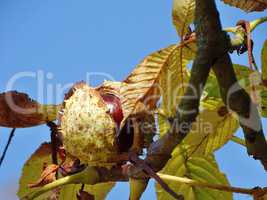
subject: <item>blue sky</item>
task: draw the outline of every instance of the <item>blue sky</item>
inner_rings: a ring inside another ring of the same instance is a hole
[[[118,0],[114,1],[78,0],[48,0],[44,1],[28,0],[20,1],[16,0],[0,0],[0,64],[1,68],[0,91],[6,90],[6,85],[15,74],[22,72],[33,74],[41,70],[45,75],[44,80],[45,88],[55,92],[56,86],[61,87],[80,80],[85,80],[89,72],[92,76],[92,85],[100,84],[103,80],[108,78],[103,73],[109,74],[117,80],[122,80],[143,57],[156,50],[177,42],[178,38],[171,21],[171,12],[172,0],[162,1],[142,0],[130,1]],[[49,139],[48,129],[45,125],[28,129],[18,129],[3,165],[0,169],[0,199],[11,200],[17,199],[15,193],[21,169],[24,163],[34,150],[44,141]],[[245,149],[235,144],[229,142],[223,149],[216,153],[216,157],[221,167],[221,170],[227,174],[232,184],[236,186],[251,187],[258,185],[266,186],[267,176],[260,164],[247,156]],[[232,8],[217,1],[221,16],[223,26],[232,26],[240,19],[250,20],[267,15],[267,12],[247,14],[237,9]],[[35,99],[38,95],[37,78],[26,77],[18,80],[12,88],[27,93]],[[255,45],[254,52],[258,65],[260,62],[260,55],[261,45],[267,35],[266,24],[259,27],[253,34]],[[128,199],[127,183],[121,183],[109,194],[108,199]],[[7,139],[10,129],[0,128],[0,147],[2,151]],[[59,103],[63,96],[51,98],[44,92],[43,102],[54,103]],[[153,182],[144,195],[142,199],[156,199],[153,190]],[[247,55],[238,56],[232,56],[234,63],[247,64]],[[246,196],[236,196],[236,199],[250,199]],[[94,72],[102,72],[101,76]],[[264,126],[267,132],[266,120]]]

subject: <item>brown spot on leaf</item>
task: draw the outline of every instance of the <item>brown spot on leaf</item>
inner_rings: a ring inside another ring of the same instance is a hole
[[[218,110],[217,112],[219,116],[223,117],[224,116],[228,114],[228,112],[227,107],[223,106],[221,106]]]
[[[94,195],[91,194],[85,191],[79,191],[79,193],[77,195],[77,200],[95,200],[95,199]]]
[[[46,166],[46,164],[44,164],[44,169],[39,180],[35,183],[27,185],[31,188],[38,187],[39,187],[43,186],[54,181],[55,179],[56,181],[56,174],[59,167],[58,165],[53,164]]]

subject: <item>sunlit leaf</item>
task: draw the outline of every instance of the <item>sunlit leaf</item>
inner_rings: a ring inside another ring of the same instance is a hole
[[[113,182],[106,182],[108,183],[103,183],[92,185],[85,185],[84,190],[95,197],[95,200],[103,200],[105,199],[107,195],[114,186],[116,184]],[[77,200],[76,194],[77,194],[81,187],[81,184],[75,184],[77,185],[72,184],[61,187],[60,196],[59,200],[67,200],[65,199],[72,200]]]
[[[0,111],[1,109],[0,118],[0,126],[11,127],[15,128],[28,127],[34,126],[46,123],[48,121],[52,121],[56,119],[57,115],[58,107],[60,106],[54,105],[44,105],[40,104],[36,101],[31,99],[27,94],[14,91],[2,93],[0,95]]]
[[[258,103],[258,108],[261,113],[262,117],[267,117],[267,87],[263,84],[262,80],[262,76],[259,72],[252,70],[251,69],[243,65],[233,64],[236,76],[238,80],[238,84],[246,90],[250,95],[254,102]],[[205,89],[206,97],[211,97],[220,98],[220,93],[218,84],[215,76],[213,72],[211,72],[206,84]],[[235,88],[235,87],[233,85],[232,90],[233,93]]]
[[[200,108],[200,112],[192,126],[192,130],[190,132],[184,140],[184,144],[188,146],[187,152],[189,157],[195,155],[208,155],[219,149],[227,143],[232,137],[238,128],[239,124],[237,119],[233,113],[228,113],[222,101],[218,98],[207,98],[201,102]],[[158,127],[161,134],[166,133],[170,126],[166,120],[165,116],[158,114]]]
[[[182,177],[186,177],[194,180],[216,184],[229,185],[229,183],[225,175],[220,172],[213,155],[203,157],[199,156],[195,156],[188,159],[187,156],[186,146],[179,145],[173,152],[172,157],[165,166],[161,173],[176,176]],[[180,184],[169,181],[166,183],[175,191],[180,194],[184,195],[184,199],[197,200],[202,200],[206,199],[215,200],[231,200],[233,194],[221,191],[195,187],[185,184]],[[160,186],[156,184],[156,188],[158,200],[172,200],[173,198],[164,190]]]
[[[174,55],[168,61],[168,67],[164,69],[163,73],[165,74],[160,78],[160,82],[162,98],[161,106],[164,112],[167,116],[174,116],[176,111],[176,107],[177,107],[179,101],[183,95],[186,89],[187,84],[189,80],[189,74],[187,70],[187,68],[188,60],[184,59],[180,60],[179,55],[180,57],[180,51],[184,51],[180,48],[178,48],[174,53]]]
[[[38,188],[29,188],[28,185],[29,183],[33,183],[40,178],[40,176],[43,170],[43,163],[47,163],[48,165],[52,163],[51,154],[51,146],[49,143],[45,143],[40,146],[25,164],[23,168],[22,175],[21,174],[19,189],[17,193],[18,197],[22,197],[27,194],[38,190]],[[107,182],[109,183],[98,184],[90,186],[91,185],[85,185],[85,191],[95,195],[96,200],[100,200],[105,199],[105,197],[115,184],[115,183],[111,182]],[[56,191],[59,197],[63,200],[67,199],[70,200],[77,200],[76,195],[81,187],[81,183],[76,185],[70,185],[64,186]],[[46,200],[51,196],[55,195],[55,191],[49,191],[36,198],[38,200]]]
[[[262,11],[266,9],[267,7],[267,1],[265,0],[223,0],[224,2],[225,3],[230,5],[241,9],[247,12],[258,11]]]
[[[262,78],[264,83],[265,81],[267,86],[267,40],[265,40],[262,50],[261,55],[261,62],[262,68],[261,66],[262,72]]]
[[[130,191],[130,198],[128,199],[133,200],[139,200],[141,197],[143,193],[146,189],[147,188],[148,180],[138,179],[131,178],[129,179]]]
[[[220,89],[218,84],[217,79],[213,71],[210,71],[210,73],[207,81],[205,87],[206,97],[210,97],[219,98],[221,97],[220,93]]]
[[[193,123],[192,129],[183,142],[188,145],[188,152],[189,156],[196,155],[208,155],[219,149],[227,143],[232,137],[239,127],[239,123],[237,117],[233,113],[229,113],[223,103],[219,98],[209,98],[201,101],[200,112],[197,117],[196,122]]]
[[[170,73],[172,82],[176,78],[175,82],[176,86],[174,88],[180,87],[179,81],[185,80],[186,82],[187,78],[182,76],[186,75],[186,71],[184,67],[184,59],[188,60],[193,59],[194,53],[190,50],[186,51],[181,57],[179,52],[180,52],[181,45],[173,45],[168,47],[151,54],[144,59],[132,72],[123,82],[121,87],[120,94],[122,105],[124,117],[124,121],[131,115],[145,111],[149,111],[155,109],[157,103],[160,97],[165,91],[168,86],[169,82],[166,81],[167,74],[165,73]],[[182,51],[184,51],[184,47]]]
[[[261,113],[262,117],[267,117],[267,87],[262,84],[262,76],[259,72],[252,70],[245,66],[235,64],[234,67],[235,72],[237,76],[239,83],[250,95],[253,101],[258,104],[258,108]]]
[[[50,144],[46,143],[45,143],[40,146],[25,164],[23,168],[21,177],[19,183],[19,189],[17,193],[18,197],[22,197],[30,192],[33,192],[37,190],[37,188],[33,188],[29,189],[28,184],[33,183],[37,180],[38,180],[43,170],[43,167],[44,163],[50,164],[51,162],[51,148]],[[36,200],[45,200],[53,194],[52,190],[36,198]]]
[[[40,187],[41,187],[56,180],[56,174],[59,168],[59,166],[55,164],[49,164],[51,165],[44,164],[44,168],[42,173],[39,179],[39,180],[36,181],[36,183],[32,183],[28,184],[29,188]]]
[[[173,11],[172,9],[173,24],[175,25],[177,32],[180,36],[184,36],[187,32],[188,34],[188,26],[192,23],[194,19],[195,1],[196,0],[173,0]]]
[[[124,119],[127,119],[129,115],[133,114],[136,110],[138,106],[141,102],[145,102],[145,106],[149,109],[150,108],[154,108],[160,96],[160,88],[158,84],[159,82],[160,76],[164,67],[166,66],[166,62],[175,51],[176,45],[171,46],[151,54],[144,59],[131,73],[123,82],[121,89],[121,99],[124,117]]]

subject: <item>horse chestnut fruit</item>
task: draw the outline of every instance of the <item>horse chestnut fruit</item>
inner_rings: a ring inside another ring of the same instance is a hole
[[[132,123],[127,123],[120,131],[120,125],[123,119],[123,111],[119,97],[113,94],[97,90],[97,89],[90,87],[84,83],[79,83],[74,86],[67,94],[63,105],[62,114],[59,119],[60,123],[61,136],[65,150],[70,154],[81,160],[81,162],[90,164],[92,166],[96,165],[101,166],[107,166],[115,163],[109,163],[109,159],[118,155],[118,154],[129,150],[133,143],[133,136],[134,132],[133,127],[127,127]]]
[[[117,129],[115,121],[109,113],[110,109],[103,99],[98,91],[84,83],[79,85],[70,91],[68,97],[64,102],[63,106],[62,115],[60,118],[60,127],[63,144],[67,152],[81,160],[84,163],[90,163],[90,165],[98,165],[102,166],[107,164],[109,158],[118,154],[118,147],[116,143],[116,129]],[[119,121],[119,118],[115,119]]]

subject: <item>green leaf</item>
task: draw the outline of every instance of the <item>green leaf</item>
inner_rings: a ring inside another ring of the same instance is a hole
[[[51,145],[48,143],[44,143],[35,151],[28,161],[24,164],[23,171],[19,183],[19,189],[17,193],[18,197],[22,197],[29,193],[35,192],[39,188],[28,188],[28,183],[33,183],[38,180],[43,169],[43,163],[52,164],[51,157]],[[63,200],[67,199],[70,200],[76,200],[76,194],[81,187],[81,184],[73,185],[67,185],[57,190],[47,192],[35,199],[40,200],[46,200],[53,195],[58,195]],[[85,185],[85,191],[86,191],[94,195],[96,200],[103,200],[111,189],[114,187],[115,183],[111,182],[107,183],[103,183],[94,185]]]
[[[187,152],[189,157],[195,155],[208,155],[219,149],[227,143],[232,137],[237,130],[239,126],[238,121],[236,117],[233,113],[228,113],[221,99],[217,98],[207,98],[201,102],[200,108],[200,112],[192,126],[192,130],[190,132],[186,137],[183,142],[188,146]],[[169,123],[167,122],[166,117],[162,114],[158,114],[158,125],[159,131],[161,135],[165,134],[170,127]]]
[[[204,90],[206,94],[205,97],[221,98],[219,97],[221,97],[220,93],[220,89],[218,84],[217,79],[213,71],[210,71],[210,73],[208,79],[206,83],[205,88]]]
[[[95,196],[95,200],[104,200],[115,184],[114,182],[108,182],[106,183],[101,183],[93,185],[85,185],[84,190],[85,191]],[[72,184],[64,186],[63,186],[60,191],[60,195],[59,200],[77,200],[76,194],[77,194],[81,187],[81,184]]]
[[[148,180],[138,179],[131,178],[129,179],[130,191],[130,196],[129,200],[139,200],[141,197],[146,188],[147,188]]]
[[[188,31],[188,26],[192,23],[194,19],[195,1],[193,0],[174,0],[173,3],[172,18],[173,16],[173,23],[175,26],[178,34],[181,36],[185,35]]]
[[[262,117],[265,117],[266,119],[267,115],[267,88],[265,91],[264,89],[261,93],[261,103],[260,110]]]
[[[242,65],[234,64],[234,69],[239,85],[245,89],[255,101],[259,104],[258,108],[262,116],[263,117],[267,117],[267,87],[262,84],[262,76],[259,72],[252,70],[247,67]],[[205,87],[205,94],[206,92],[205,98],[215,97],[216,98],[220,98],[220,93],[218,84],[215,76],[213,72],[211,72],[207,81],[207,83]],[[253,83],[254,87],[251,87]]]
[[[235,72],[237,76],[239,83],[250,95],[254,102],[258,103],[258,108],[262,116],[263,117],[267,117],[267,87],[262,84],[262,76],[259,72],[252,70],[245,66],[235,64],[234,67]],[[253,85],[254,87],[251,86]]]
[[[261,66],[262,72],[262,78],[264,82],[267,82],[267,40],[265,40],[261,53],[261,60],[262,68]]]
[[[237,117],[232,113],[227,112],[226,108],[220,98],[207,98],[201,102],[199,115],[197,117],[196,122],[193,123],[192,129],[189,134],[185,137],[184,143],[188,145],[188,152],[189,156],[196,155],[208,155],[219,149],[225,145],[232,137],[235,133],[239,127],[239,123]]]
[[[171,158],[168,162],[164,168],[160,173],[172,175],[174,176],[185,177],[195,180],[205,182],[216,184],[229,185],[229,183],[225,175],[220,172],[213,155],[203,157],[199,156],[195,156],[187,159],[187,153],[186,146],[179,145],[174,151]],[[184,195],[184,199],[197,200],[204,200],[208,199],[215,200],[231,200],[233,194],[221,191],[195,187],[185,184],[179,184],[172,182],[167,181],[167,184],[175,191],[180,194]],[[173,198],[163,189],[156,183],[156,188],[158,200],[172,200]]]
[[[33,188],[29,189],[28,184],[33,183],[40,178],[40,175],[43,169],[43,164],[45,163],[50,164],[51,162],[51,147],[49,143],[43,143],[35,152],[25,164],[23,168],[21,177],[19,183],[19,189],[17,193],[18,197],[20,198],[29,193],[38,190],[38,188]],[[53,194],[52,190],[36,198],[36,200],[45,200]]]

